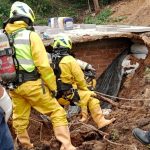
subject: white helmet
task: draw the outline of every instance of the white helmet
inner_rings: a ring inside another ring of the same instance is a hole
[[[31,8],[26,4],[22,2],[16,1],[18,2],[13,3],[12,8],[11,6],[10,17],[11,18],[18,16],[21,16],[29,18],[32,22],[33,23],[35,19],[35,16]]]

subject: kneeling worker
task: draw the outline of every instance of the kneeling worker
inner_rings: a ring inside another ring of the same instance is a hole
[[[69,104],[76,103],[81,107],[81,111],[82,117],[80,121],[84,122],[85,121],[87,120],[88,116],[88,108],[90,112],[93,119],[97,125],[99,129],[104,127],[112,123],[115,119],[116,118],[113,118],[109,120],[105,119],[101,109],[100,107],[99,100],[91,96],[96,94],[94,92],[89,90],[86,83],[84,76],[84,74],[80,67],[75,58],[70,55],[70,51],[72,47],[72,42],[68,36],[62,36],[64,35],[60,36],[54,38],[53,49],[52,61],[54,68],[54,72],[56,76],[57,88],[58,93],[57,98],[62,98],[69,101],[71,103]]]

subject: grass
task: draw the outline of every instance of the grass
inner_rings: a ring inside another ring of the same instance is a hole
[[[110,17],[112,13],[111,9],[109,8],[107,8],[102,11],[100,12],[102,13],[100,13],[94,17],[90,16],[87,16],[84,21],[84,23],[90,24],[94,23],[95,24],[108,24],[106,23],[110,22]]]
[[[35,21],[35,25],[48,25],[48,18],[43,18],[37,17]]]
[[[123,21],[125,19],[127,19],[127,16],[119,16],[115,18],[111,18],[111,22],[114,22],[112,23],[116,22],[117,23]]]
[[[61,16],[62,18],[62,16],[66,17],[70,17],[75,18],[77,17],[77,13],[75,12],[73,8],[69,7],[71,8],[67,8],[63,9],[64,8],[59,9],[60,14],[58,15]]]
[[[10,9],[10,5],[8,1],[9,0],[4,0],[6,1],[0,1],[0,28],[1,28],[4,21],[8,18]]]

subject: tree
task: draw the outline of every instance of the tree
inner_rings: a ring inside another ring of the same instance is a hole
[[[94,8],[96,14],[100,11],[99,0],[93,0]]]

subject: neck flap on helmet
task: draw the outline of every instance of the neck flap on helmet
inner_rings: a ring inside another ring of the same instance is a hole
[[[17,16],[10,18],[3,22],[3,29],[5,29],[6,25],[9,23],[13,24],[15,21],[23,21],[28,25],[27,29],[30,30],[34,31],[33,23],[32,22],[29,18],[22,16]]]

